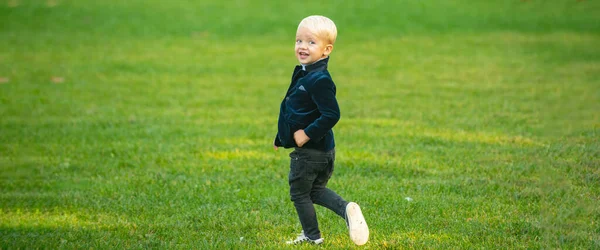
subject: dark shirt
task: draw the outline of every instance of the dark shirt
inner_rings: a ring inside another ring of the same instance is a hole
[[[297,130],[304,129],[305,134],[311,139],[302,147],[325,151],[329,151],[335,147],[334,135],[332,129],[340,118],[340,112],[336,97],[336,87],[327,69],[329,58],[325,58],[310,65],[303,66],[299,65],[295,67],[292,77],[291,83],[285,96],[280,106],[280,110],[278,124],[278,132],[274,142],[276,146],[287,148],[297,147],[293,135]]]

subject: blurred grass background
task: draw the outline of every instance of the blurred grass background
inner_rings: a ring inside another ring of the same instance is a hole
[[[293,56],[293,39],[297,23],[307,15],[322,14],[334,19],[340,32],[329,68],[337,85],[343,120],[335,127],[338,157],[331,188],[362,206],[372,231],[370,248],[600,248],[598,199],[600,195],[600,147],[598,132],[600,120],[600,1],[316,1],[294,2],[248,1],[118,1],[4,0],[0,2],[0,248],[280,248],[300,230],[287,190],[287,151],[272,152],[271,143],[275,133],[278,108],[296,61]],[[329,211],[318,209],[327,248],[353,248],[346,234],[345,224]]]

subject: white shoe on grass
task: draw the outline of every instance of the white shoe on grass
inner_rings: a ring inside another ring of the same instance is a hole
[[[361,210],[358,204],[354,202],[350,202],[346,207],[346,220],[348,225],[350,238],[357,245],[364,245],[368,241],[369,235],[369,229]]]
[[[321,244],[325,241],[323,240],[325,239],[321,238],[314,240],[309,239],[304,233],[303,231],[299,234],[298,234],[297,238],[293,240],[288,241],[285,243],[291,245],[296,244],[300,244],[306,242],[311,243],[317,245]]]

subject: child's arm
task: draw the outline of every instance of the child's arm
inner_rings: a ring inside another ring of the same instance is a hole
[[[309,140],[320,140],[327,132],[333,128],[340,118],[340,112],[338,103],[336,97],[336,88],[330,77],[324,77],[317,80],[308,90],[319,111],[322,115],[301,132],[306,135],[308,139],[305,142]]]

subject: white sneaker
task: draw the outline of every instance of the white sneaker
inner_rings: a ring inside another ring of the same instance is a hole
[[[358,204],[354,202],[350,202],[346,207],[346,220],[348,225],[350,238],[357,245],[364,245],[368,240],[369,236],[369,232],[367,224],[364,217]]]
[[[317,245],[321,244],[325,241],[323,240],[325,239],[321,238],[314,240],[309,239],[304,233],[303,230],[297,237],[295,240],[288,241],[285,243],[291,245],[295,244],[299,244],[305,242],[311,243]]]

